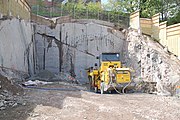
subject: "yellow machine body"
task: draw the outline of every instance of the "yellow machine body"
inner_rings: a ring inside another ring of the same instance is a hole
[[[120,62],[119,58],[114,59],[112,58],[114,54],[114,58],[115,57],[120,55],[117,53],[105,53],[102,54],[102,58],[104,54],[110,59],[102,59],[100,63],[101,64],[99,68],[97,69],[89,70],[88,75],[89,76],[90,88],[95,90],[96,93],[98,90],[109,91],[116,89],[122,88],[126,85],[131,82],[131,78],[130,69],[128,68],[122,68],[121,61]],[[111,59],[113,60],[108,60]],[[111,57],[108,57],[109,56]]]

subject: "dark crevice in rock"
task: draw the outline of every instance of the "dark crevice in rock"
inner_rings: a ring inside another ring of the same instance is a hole
[[[82,52],[89,55],[94,56],[96,55],[93,55],[93,54],[86,51],[84,51],[77,49],[76,45],[73,46],[69,44],[67,44],[59,40],[54,36],[51,36],[44,33],[41,33],[37,32],[37,34],[44,36],[42,37],[50,38],[56,41],[56,42],[60,42],[62,45],[66,45],[67,46],[75,49],[80,52]],[[111,44],[114,45],[113,41]]]
[[[52,43],[53,39],[49,38],[47,40],[48,44],[47,49],[47,53],[50,47],[51,48],[52,47]]]
[[[35,44],[34,35],[32,35],[32,41],[33,45],[32,48],[33,46],[33,51],[32,55],[33,59],[33,70],[35,75],[36,71],[35,67],[36,69],[35,65],[36,67],[35,63],[36,64],[35,58],[36,58],[35,54],[36,56],[35,51],[36,51],[35,48]]]
[[[61,42],[63,45],[66,45],[73,48],[77,48],[76,47],[69,44],[65,43],[58,39],[54,36],[48,35],[44,33],[40,33],[38,32],[36,33],[44,37],[53,39],[54,40]]]
[[[33,43],[34,42],[29,43],[24,53],[24,66],[27,61],[28,69],[28,74],[31,75],[32,73],[31,69],[29,68],[31,68],[30,57],[30,49]]]

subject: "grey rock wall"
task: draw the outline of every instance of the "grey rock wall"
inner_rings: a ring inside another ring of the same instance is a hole
[[[144,81],[145,82],[151,82],[156,83],[156,87],[157,91],[158,94],[169,95],[173,95],[175,91],[175,86],[179,83],[180,79],[180,62],[177,57],[176,57],[165,48],[151,38],[147,36],[143,35],[139,35],[137,31],[129,29],[127,35],[126,44],[123,49],[124,53],[123,61],[126,61],[126,65],[131,67],[134,71],[132,74],[133,78],[133,79],[136,83]]]
[[[26,74],[32,74],[34,73],[33,62],[33,44],[31,23],[27,21],[21,20],[14,18],[10,18],[12,19],[1,19],[0,22],[0,65],[1,69],[0,70],[1,74],[5,74],[6,76],[11,75],[11,71],[12,72],[15,70],[17,70]],[[3,70],[6,69],[6,71]]]
[[[64,72],[71,74],[74,77],[80,81],[85,82],[87,81],[87,78],[86,69],[92,66],[94,66],[95,63],[99,63],[99,60],[96,59],[96,56],[98,56],[103,52],[118,52],[122,54],[122,50],[124,42],[124,36],[121,32],[117,33],[118,31],[115,30],[109,27],[103,26],[92,22],[88,23],[74,22],[76,23],[71,23],[57,24],[55,28],[53,29],[44,25],[39,25],[35,24],[34,27],[35,31],[36,51],[36,73],[37,71],[45,69],[51,71],[55,73]]]
[[[0,19],[0,74],[8,77],[8,79],[13,78],[18,78],[22,79],[25,75],[37,73],[41,70],[48,70],[52,72],[57,74],[61,72],[69,74],[77,79],[81,82],[86,82],[87,78],[86,69],[100,62],[95,58],[103,52],[117,52],[121,53],[121,60],[124,65],[128,67],[132,68],[132,79],[135,83],[146,82],[156,84],[157,93],[160,94],[172,95],[175,93],[175,89],[176,85],[180,85],[180,61],[171,53],[165,48],[158,43],[152,40],[151,38],[144,35],[140,35],[137,31],[129,29],[126,35],[122,32],[102,24],[100,24],[94,21],[76,21],[69,23],[56,24],[54,27],[49,27],[46,25],[40,25],[35,23],[31,24],[30,22],[17,19],[13,18],[9,19]],[[146,86],[151,86],[150,84],[146,84]]]

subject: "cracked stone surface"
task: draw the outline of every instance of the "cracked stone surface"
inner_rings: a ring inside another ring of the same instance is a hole
[[[126,60],[126,65],[131,67],[134,71],[133,76],[136,83],[143,81],[148,82],[155,82],[156,84],[157,92],[158,94],[167,95],[174,95],[175,93],[175,89],[176,85],[180,85],[179,83],[180,79],[180,62],[177,57],[176,57],[171,53],[169,52],[162,46],[157,42],[156,42],[151,38],[147,36],[143,35],[140,35],[134,30],[129,29],[128,33],[127,34],[126,45],[124,48],[124,56],[123,58],[125,62]]]
[[[45,69],[49,70],[55,73],[63,72],[66,73],[70,73],[72,77],[76,77],[79,81],[86,82],[87,82],[87,75],[85,69],[90,68],[88,67],[94,66],[95,62],[99,64],[99,60],[96,59],[96,56],[98,56],[103,52],[120,52],[121,54],[123,43],[124,45],[124,34],[121,32],[109,27],[96,24],[97,23],[66,23],[62,24],[57,24],[54,30],[44,25],[39,25],[35,24],[35,28],[36,52],[36,60],[37,60],[36,64],[37,72],[40,70]]]
[[[21,20],[15,18],[11,18],[11,19],[4,20],[0,20],[0,67],[2,67],[0,70],[2,74],[7,75],[7,77],[13,76],[12,74],[13,70],[17,70],[22,73],[24,74],[28,74],[28,73],[32,74],[34,70],[33,69],[33,47],[31,23],[27,21]],[[7,69],[5,68],[9,69],[9,72],[7,73],[2,70],[1,71],[2,68]]]
[[[11,19],[1,20],[0,23],[0,73],[10,79],[16,78],[17,81],[25,78],[28,74],[33,75],[31,74],[37,73],[41,70],[48,70],[54,73],[61,73],[59,72],[67,73],[79,80],[81,82],[87,82],[87,78],[86,69],[90,67],[94,66],[95,62],[99,64],[99,60],[96,59],[96,57],[103,52],[120,52],[122,57],[122,61],[127,67],[131,67],[134,71],[132,74],[133,80],[137,83],[144,81],[145,82],[149,82],[156,83],[157,94],[174,95],[176,91],[175,87],[180,84],[180,63],[178,59],[165,48],[164,48],[159,44],[151,39],[151,38],[144,35],[140,35],[133,30],[129,29],[127,33],[115,29],[111,27],[103,26],[103,24],[96,23],[92,21],[88,22],[84,22],[78,21],[79,22],[57,24],[52,28],[45,25],[40,25],[35,23],[31,24],[30,22],[13,18]],[[148,86],[147,84],[144,86]]]

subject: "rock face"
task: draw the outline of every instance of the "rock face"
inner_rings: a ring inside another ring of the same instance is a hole
[[[57,24],[55,28],[51,28],[44,25],[40,25],[36,24],[34,26],[36,46],[36,61],[36,72],[40,72],[38,71],[45,69],[50,71],[54,73],[64,72],[65,73],[69,73],[72,77],[76,77],[80,82],[86,82],[87,80],[87,74],[85,69],[90,68],[88,67],[94,66],[95,63],[99,64],[99,60],[95,58],[98,56],[103,52],[117,52],[122,54],[121,52],[123,47],[122,47],[124,43],[124,35],[120,31],[118,32],[112,28],[91,22],[83,23],[85,22],[76,22],[74,23],[69,23]]]
[[[158,94],[169,95],[173,95],[175,92],[175,87],[178,83],[180,80],[180,62],[177,57],[176,57],[165,49],[160,44],[149,37],[144,35],[139,35],[137,31],[133,30],[130,29],[127,34],[126,44],[124,47],[123,51],[124,55],[123,60],[124,61],[126,62],[126,66],[130,66],[134,71],[132,75],[133,79],[137,83],[144,81],[145,82],[149,82],[156,83],[156,87]]]
[[[123,31],[116,30],[110,25],[103,25],[104,23],[100,21],[96,22],[89,20],[85,21],[77,21],[66,23],[60,23],[56,24],[52,27],[45,25],[41,25],[36,23],[32,23],[14,18],[0,19],[0,73],[10,79],[16,78],[21,79],[25,78],[29,74],[36,74],[42,70],[47,70],[53,73],[53,74],[66,73],[73,78],[77,79],[81,82],[86,82],[87,78],[86,69],[95,65],[95,63],[99,64],[99,60],[95,59],[103,52],[119,52],[121,55],[121,60],[125,66],[130,67],[135,71],[132,74],[133,81],[136,83],[148,83],[142,87],[151,86],[155,89],[151,87],[147,90],[152,92],[156,91],[160,94],[170,95],[174,94],[176,85],[180,85],[180,63],[178,59],[165,48],[162,47],[159,43],[144,35],[140,35],[134,30],[129,29],[126,36]],[[2,105],[1,101],[0,105]]]
[[[6,18],[4,21],[3,17],[0,21],[0,67],[6,68],[13,70],[17,70],[27,74],[29,73],[32,74],[34,69],[33,66],[33,47],[31,23],[28,21],[26,21],[14,18]],[[1,68],[0,69],[1,72]]]

